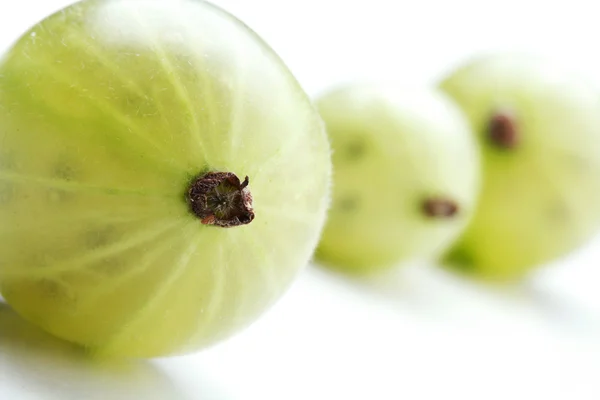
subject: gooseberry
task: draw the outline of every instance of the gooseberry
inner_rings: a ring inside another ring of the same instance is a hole
[[[477,197],[479,181],[479,162],[477,149],[467,122],[458,107],[440,91],[427,88],[408,88],[380,83],[355,83],[334,89],[322,95],[316,102],[327,129],[332,144],[334,169],[332,203],[324,231],[315,255],[322,265],[347,272],[361,274],[374,272],[415,259],[435,259],[459,236],[472,214]]]
[[[56,336],[80,344],[96,354],[109,356],[150,357],[189,352],[213,344],[243,329],[279,298],[311,256],[323,225],[328,204],[331,165],[329,143],[317,111],[283,62],[255,33],[225,11],[200,0],[85,0],[61,10],[32,27],[11,47],[0,62],[0,288],[7,302],[21,315]]]
[[[581,76],[544,58],[521,54],[489,54],[467,62],[451,73],[441,82],[441,88],[459,104],[468,118],[482,155],[483,171],[482,194],[474,217],[462,237],[446,256],[447,263],[472,276],[495,281],[513,281],[522,278],[541,265],[564,256],[586,243],[597,232],[600,222],[600,99],[594,87]]]

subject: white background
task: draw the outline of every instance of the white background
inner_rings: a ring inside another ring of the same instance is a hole
[[[94,365],[85,360],[71,347],[37,331],[0,304],[0,400],[40,399],[67,400],[91,399],[310,400],[396,399],[527,400],[537,399],[600,400],[600,240],[580,252],[545,269],[517,287],[509,289],[487,288],[450,276],[431,266],[407,266],[368,283],[350,282],[313,267],[307,269],[281,301],[253,326],[226,342],[194,355],[148,362],[125,362]],[[480,0],[358,1],[342,0],[216,0],[217,4],[232,12],[260,34],[280,54],[311,96],[339,82],[360,79],[383,79],[415,84],[433,84],[440,76],[469,56],[485,50],[534,51],[567,63],[600,83],[600,30],[596,1]],[[0,47],[4,47],[37,20],[69,2],[64,0],[2,0],[0,7]]]

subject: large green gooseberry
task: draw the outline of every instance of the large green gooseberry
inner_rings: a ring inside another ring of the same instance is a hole
[[[21,315],[58,337],[80,344],[101,355],[149,357],[193,351],[227,337],[251,323],[282,294],[311,256],[324,222],[328,200],[331,163],[329,145],[320,117],[303,90],[273,51],[242,23],[220,9],[198,0],[93,0],[77,3],[40,22],[23,35],[0,61],[0,288],[7,302]]]

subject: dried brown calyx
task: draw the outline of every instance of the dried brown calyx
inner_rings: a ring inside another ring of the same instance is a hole
[[[255,217],[251,192],[248,187],[249,181],[247,175],[242,183],[235,174],[228,172],[209,172],[198,177],[191,184],[186,196],[192,212],[200,219],[202,224],[223,227],[231,227],[249,224]]]
[[[429,198],[423,201],[422,206],[423,213],[428,217],[433,218],[450,218],[456,215],[459,211],[458,206],[454,201],[444,198],[440,197],[435,197],[433,198]]]
[[[520,137],[516,124],[515,116],[509,112],[503,111],[493,113],[488,123],[487,132],[489,140],[497,147],[505,149],[512,149],[518,146]]]

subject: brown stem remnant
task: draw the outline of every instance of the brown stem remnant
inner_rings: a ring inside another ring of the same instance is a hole
[[[439,197],[433,197],[425,200],[422,204],[422,209],[424,213],[427,217],[436,218],[450,218],[457,214],[458,210],[458,205],[454,201],[447,199]]]
[[[488,136],[491,142],[498,147],[505,149],[514,149],[519,143],[519,133],[517,129],[515,118],[512,114],[505,112],[496,112],[490,119],[488,125]]]
[[[235,174],[228,172],[209,172],[198,177],[191,184],[186,196],[192,212],[200,219],[202,224],[223,227],[230,227],[249,224],[255,218],[252,196],[248,187],[249,179],[247,175],[242,183]]]

